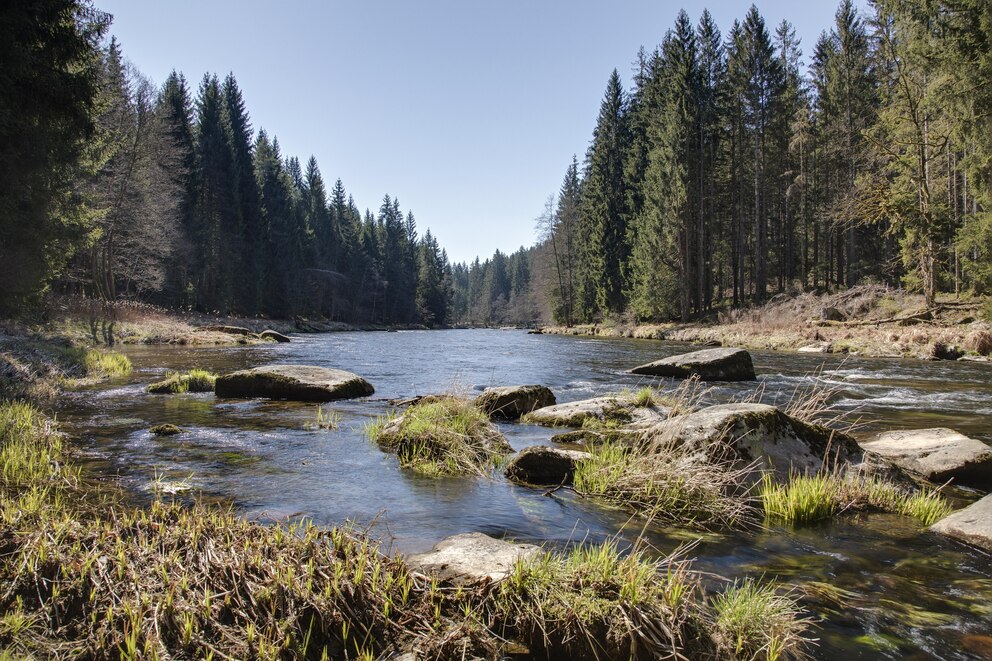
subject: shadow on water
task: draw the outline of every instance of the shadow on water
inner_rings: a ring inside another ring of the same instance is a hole
[[[387,399],[441,391],[475,392],[489,385],[538,382],[552,388],[561,402],[657,383],[626,373],[629,367],[687,350],[685,346],[648,341],[539,336],[507,331],[433,331],[294,336],[292,344],[229,348],[127,347],[136,371],[124,381],[71,393],[58,415],[83,448],[84,460],[99,475],[116,475],[141,501],[157,491],[204,493],[209,499],[231,503],[247,517],[268,521],[303,515],[327,526],[353,520],[402,552],[422,552],[447,535],[473,530],[561,547],[580,541],[602,541],[618,534],[629,541],[641,535],[662,554],[697,539],[695,569],[720,577],[767,576],[795,585],[817,625],[817,658],[992,658],[992,563],[987,555],[924,531],[908,518],[886,515],[858,516],[797,530],[783,528],[716,534],[644,526],[623,512],[561,491],[547,498],[542,490],[513,485],[498,477],[430,479],[400,469],[394,457],[380,451],[364,437],[364,425],[389,411]],[[755,352],[754,359],[761,383],[721,384],[706,394],[712,403],[749,398],[780,404],[815,380],[836,390],[833,405],[860,418],[862,435],[881,429],[948,426],[988,442],[992,439],[992,373],[988,365]],[[169,370],[205,369],[222,372],[274,362],[322,365],[361,373],[377,387],[373,399],[323,404],[324,413],[335,411],[339,422],[333,430],[311,430],[318,409],[314,404],[216,399],[212,394],[148,395],[143,388]],[[500,425],[514,448],[547,443],[554,430],[522,424]],[[167,421],[187,430],[176,437],[155,437],[146,430]]]

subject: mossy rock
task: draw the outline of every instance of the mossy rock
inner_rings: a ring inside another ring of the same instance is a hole
[[[163,424],[157,425],[149,429],[150,433],[159,436],[171,436],[180,434],[185,432],[186,430],[170,423]]]

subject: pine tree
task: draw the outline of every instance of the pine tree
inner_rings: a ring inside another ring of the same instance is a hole
[[[587,320],[606,314],[621,313],[626,305],[625,293],[624,269],[630,250],[627,228],[628,222],[628,203],[624,169],[629,143],[628,119],[626,115],[626,100],[618,72],[614,70],[610,77],[586,160],[586,166],[582,189],[582,232],[586,239],[581,258],[583,269],[579,279],[579,303],[581,316]]]
[[[110,16],[97,11],[85,0],[41,0],[29,3],[5,2],[0,7],[0,146],[0,310],[10,312],[36,297],[59,275],[75,251],[85,243],[91,217],[74,189],[78,178],[93,172],[100,163],[94,162],[93,143],[100,75],[100,56],[98,46],[110,22]]]

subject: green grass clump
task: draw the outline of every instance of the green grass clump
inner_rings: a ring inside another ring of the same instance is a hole
[[[532,648],[546,653],[553,658],[630,658],[631,650],[638,649],[637,658],[662,658],[669,654],[676,640],[683,653],[704,651],[708,642],[699,605],[699,585],[683,563],[676,560],[652,561],[640,552],[622,554],[615,543],[576,546],[570,553],[546,552],[518,561],[510,576],[499,585],[495,601],[496,619],[504,622],[505,634],[523,638]],[[638,629],[650,632],[648,636],[638,636]]]
[[[580,493],[599,496],[643,515],[660,521],[707,529],[739,526],[751,521],[754,512],[744,482],[748,470],[735,470],[723,465],[691,461],[675,449],[656,454],[642,455],[632,448],[618,443],[607,442],[590,448],[591,457],[577,463],[574,475],[574,489]]]
[[[633,403],[635,406],[644,408],[654,406],[656,402],[656,394],[654,389],[650,387],[645,387],[640,389],[633,394]]]
[[[927,489],[911,492],[899,486],[880,479],[863,477],[849,478],[836,474],[794,475],[786,484],[776,484],[770,475],[765,475],[758,491],[766,517],[792,525],[803,525],[826,519],[847,511],[874,510],[912,516],[928,527],[953,511],[950,504],[937,490]]]
[[[66,453],[63,436],[57,431],[53,422],[27,402],[0,402],[0,474],[5,489],[19,490],[38,487],[43,488],[54,482],[74,483],[79,472],[65,467]]]
[[[312,430],[333,430],[337,428],[340,423],[341,417],[340,411],[330,410],[325,411],[321,406],[317,406],[314,418],[313,420],[305,424],[305,429]]]
[[[512,449],[486,415],[468,400],[452,396],[425,399],[412,405],[400,417],[381,419],[366,426],[366,434],[382,448],[397,453],[401,465],[433,477],[460,474],[488,474]]]
[[[193,369],[186,373],[170,373],[165,380],[151,384],[147,388],[147,392],[154,394],[180,394],[188,392],[214,392],[217,375],[208,371],[199,369]]]
[[[789,595],[781,593],[774,584],[764,583],[751,579],[746,579],[733,585],[714,598],[712,604],[716,617],[717,637],[724,657],[738,659],[765,659],[769,661],[784,658],[794,658],[802,655],[802,648],[806,642],[802,634],[808,623],[800,615],[795,599]]]
[[[83,362],[87,376],[106,377],[126,376],[132,372],[132,363],[125,355],[112,351],[103,351],[95,349],[87,349],[84,354]]]

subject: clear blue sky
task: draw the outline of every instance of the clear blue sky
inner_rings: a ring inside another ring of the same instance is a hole
[[[573,153],[583,159],[609,74],[616,67],[628,82],[638,48],[657,45],[683,5],[695,22],[707,5],[725,35],[734,18],[742,18],[751,3],[717,0],[704,4],[650,0],[604,2],[495,0],[369,0],[286,2],[255,0],[228,2],[177,0],[93,0],[99,8],[114,14],[112,31],[122,43],[124,54],[157,84],[174,68],[183,72],[195,90],[204,72],[236,73],[255,127],[278,137],[284,155],[315,156],[328,185],[340,177],[360,208],[377,210],[384,193],[398,197],[404,209],[413,209],[421,232],[429,227],[455,262],[489,256],[496,249],[509,252],[535,241],[534,223],[548,195],[556,192]],[[819,33],[832,25],[836,2],[816,0],[763,0],[756,3],[771,31],[785,17],[794,24],[807,57]]]

